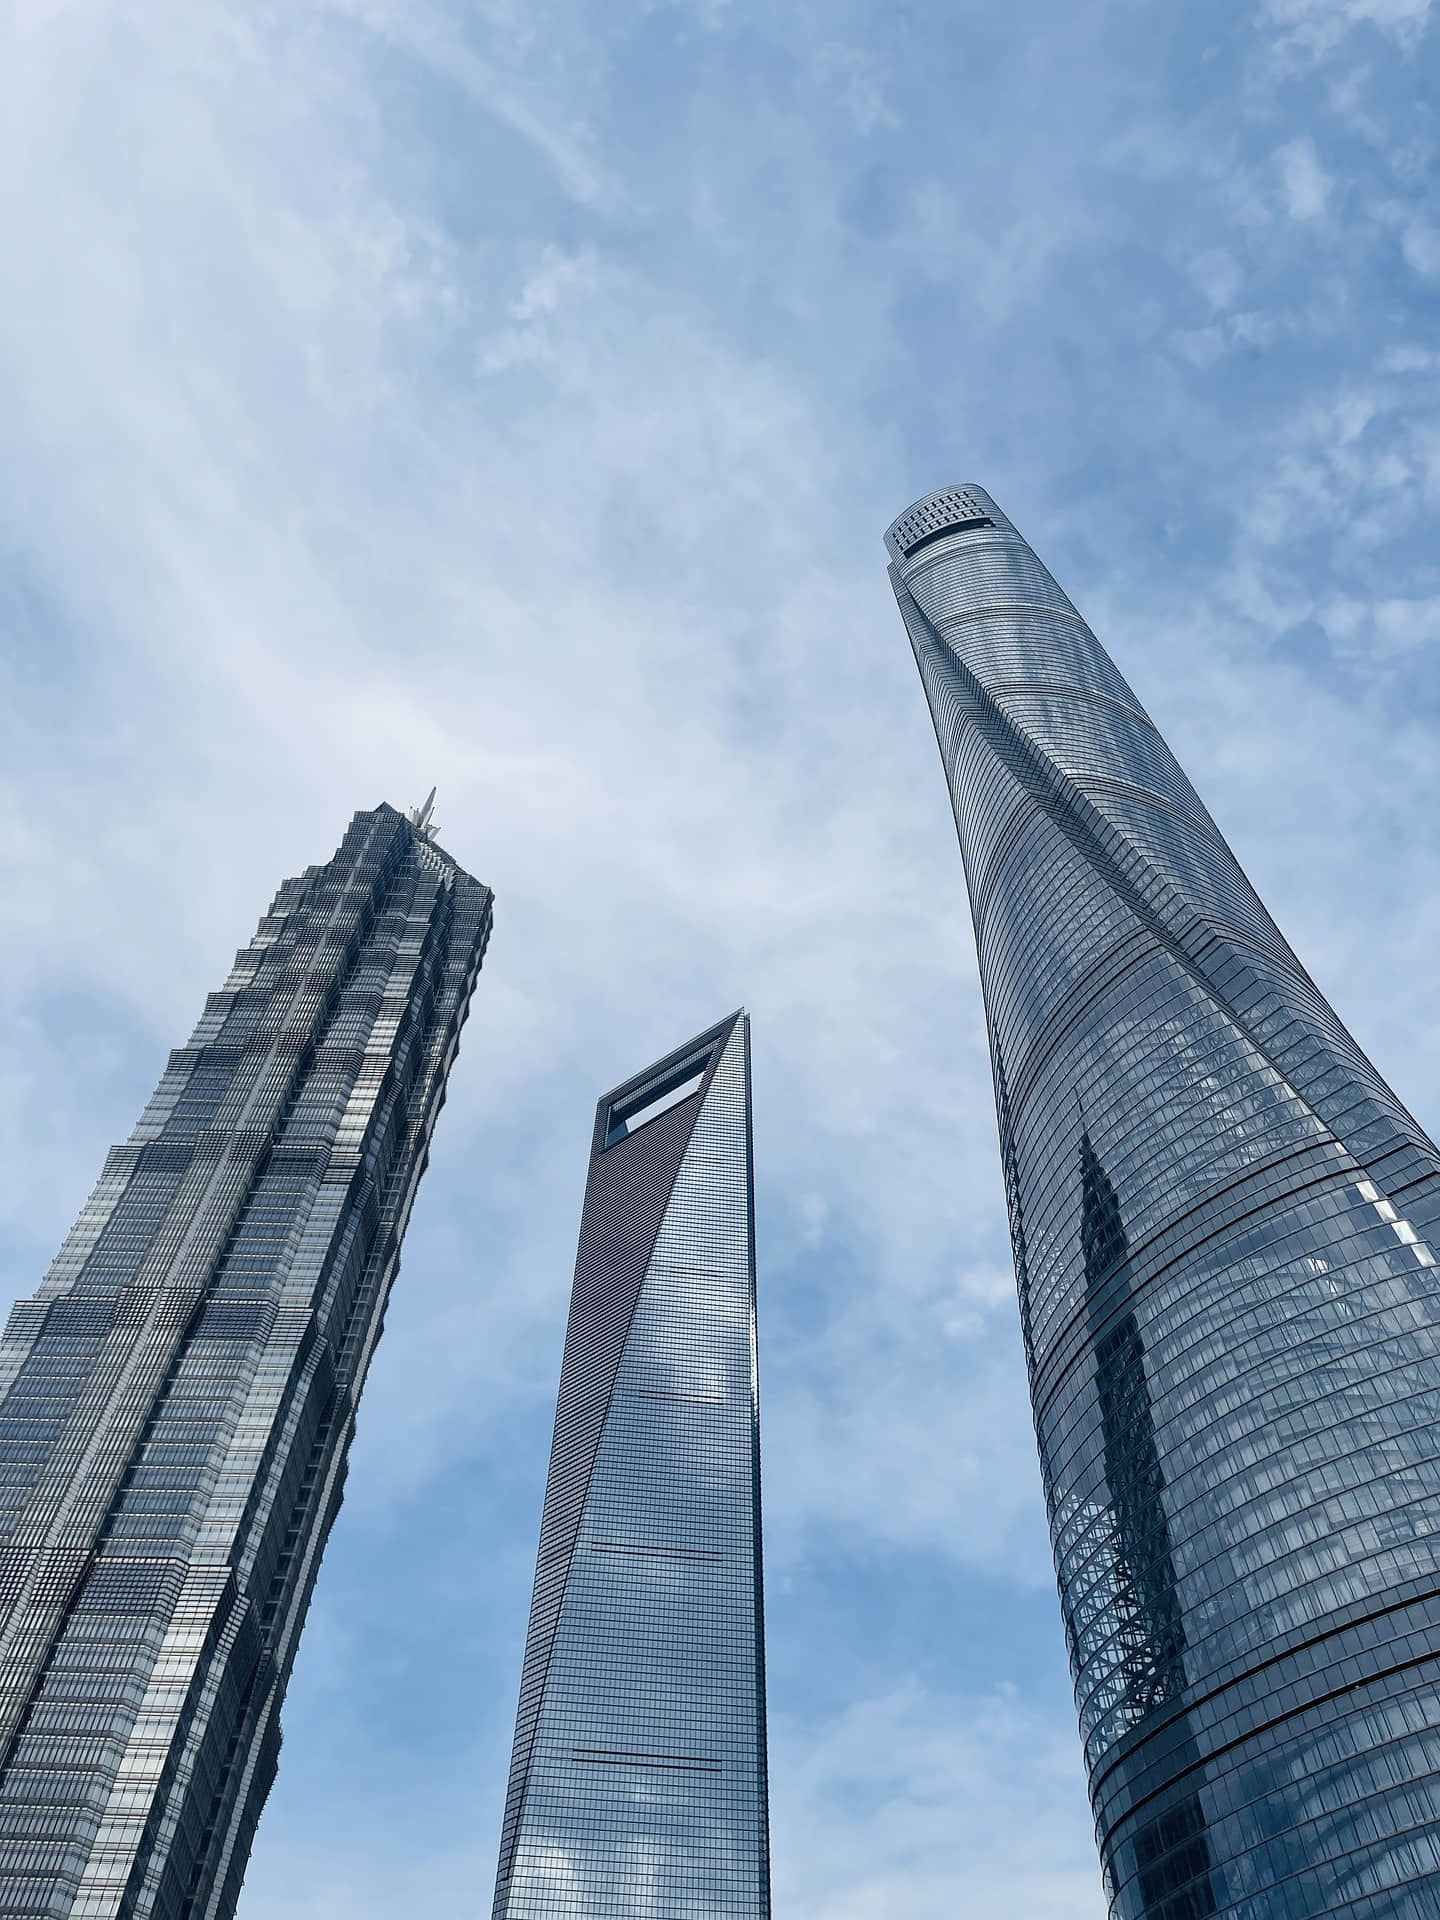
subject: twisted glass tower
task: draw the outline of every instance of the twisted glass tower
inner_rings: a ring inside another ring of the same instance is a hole
[[[1440,1905],[1440,1156],[1336,1018],[1274,925],[1175,760],[1087,625],[996,504],[978,487],[950,487],[918,501],[887,532],[891,576],[928,697],[953,803],[973,911],[1034,1413],[1097,1830],[1113,1914],[1124,1919],[1433,1920]]]
[[[327,1534],[340,1503],[357,1399],[380,1331],[402,1239],[491,925],[491,896],[433,844],[424,825],[387,807],[356,815],[334,859],[285,884],[185,1047],[176,1052],[128,1142],[110,1151],[99,1183],[36,1296],[15,1306],[0,1345],[0,1916],[216,1920],[233,1912],[257,1819],[277,1765],[280,1706]]]
[[[605,1096],[597,1106],[493,1903],[495,1920],[768,1920],[769,1884],[748,1021],[740,1012]]]

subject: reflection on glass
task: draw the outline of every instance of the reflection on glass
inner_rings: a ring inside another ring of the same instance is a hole
[[[1110,1737],[1183,1696],[1185,1636],[1163,1499],[1164,1481],[1157,1449],[1143,1344],[1132,1304],[1129,1248],[1117,1195],[1086,1131],[1080,1143],[1081,1240],[1103,1446],[1106,1500],[1095,1531],[1109,1536],[1098,1547],[1109,1569],[1106,1621],[1112,1636],[1106,1651],[1111,1669],[1106,1683],[1096,1689],[1110,1706]],[[1217,1911],[1203,1810],[1198,1791],[1185,1794],[1138,1828],[1131,1843],[1146,1920],[1201,1920]],[[1176,1720],[1178,1739],[1198,1759],[1182,1713]]]
[[[1130,1300],[1128,1245],[1115,1191],[1085,1133],[1080,1150],[1082,1189],[1081,1236],[1103,1442],[1103,1460],[1113,1534],[1113,1615],[1116,1621],[1116,1673],[1128,1715],[1133,1720],[1183,1694],[1185,1640],[1162,1496],[1164,1483],[1157,1452],[1142,1342]]]
[[[495,1920],[598,1920],[598,1916],[766,1920],[769,1907],[747,1022],[740,1014],[600,1101],[587,1186],[494,1900]]]
[[[886,534],[892,581],[931,709],[963,853],[985,1002],[1025,1348],[1090,1787],[1115,1920],[1437,1920],[1440,1897],[1440,1154],[1327,1005],[1281,935],[1130,685],[1002,510],[980,487],[954,487],[917,502]],[[1087,1136],[1076,1180],[1077,1095]]]

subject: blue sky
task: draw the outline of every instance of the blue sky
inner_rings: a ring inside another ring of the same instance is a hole
[[[754,1018],[777,1913],[815,1920],[1098,1920],[1102,1910],[1029,1429],[968,914],[930,725],[884,574],[881,531],[920,492],[970,478],[994,492],[1110,645],[1321,985],[1432,1133],[1440,1122],[1436,504],[1440,489],[1438,30],[1429,0],[1035,0],[1026,8],[863,0],[481,0],[10,0],[0,72],[0,609],[6,888],[0,1278],[29,1292],[99,1169],[282,877],[330,853],[353,808],[438,794],[443,844],[498,891],[496,931],[413,1229],[286,1716],[287,1744],[241,1906],[242,1920],[486,1913],[593,1099],[742,1000]]]

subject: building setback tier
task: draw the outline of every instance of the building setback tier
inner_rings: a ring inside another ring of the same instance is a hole
[[[491,896],[399,812],[384,806],[356,815],[334,859],[285,884],[185,1047],[176,1051],[129,1141],[111,1150],[98,1185],[37,1294],[14,1307],[0,1347],[0,1915],[5,1920],[224,1920],[232,1913],[280,1745],[279,1711],[323,1548],[341,1498],[356,1403],[381,1327],[403,1235],[491,926]]]

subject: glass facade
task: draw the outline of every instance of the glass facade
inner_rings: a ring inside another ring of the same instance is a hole
[[[1113,1914],[1124,1919],[1433,1920],[1440,1911],[1440,1407],[1440,1163],[1434,1146],[1349,1037],[1274,925],[1172,755],[1085,622],[988,494],[953,486],[921,500],[887,532],[891,577],[923,679],[952,796],[974,918],[1034,1413],[1101,1856]]]
[[[766,1920],[769,1888],[748,1021],[739,1013],[604,1097],[597,1111],[543,1517],[494,1904],[495,1920]]]
[[[0,1346],[0,1915],[219,1920],[233,1912],[256,1823],[279,1756],[279,1710],[327,1534],[339,1506],[358,1396],[378,1337],[403,1235],[490,930],[491,897],[401,814],[386,806],[356,815],[334,859],[285,884],[185,1047],[176,1051],[129,1141],[109,1152],[99,1183],[36,1296],[15,1305]]]

